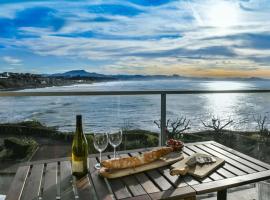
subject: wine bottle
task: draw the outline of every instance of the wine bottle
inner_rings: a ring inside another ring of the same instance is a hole
[[[76,118],[76,130],[75,134],[73,138],[72,147],[72,174],[79,177],[84,176],[88,171],[88,144],[85,136],[83,132],[82,125],[82,117],[81,115],[77,115]]]

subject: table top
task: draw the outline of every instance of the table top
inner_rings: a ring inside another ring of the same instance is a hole
[[[204,153],[222,158],[226,161],[224,165],[202,180],[196,179],[188,175],[183,177],[177,176],[171,176],[169,173],[169,166],[159,168],[120,178],[112,179],[107,179],[99,176],[97,170],[93,167],[98,161],[98,155],[91,155],[89,158],[89,174],[79,180],[72,176],[71,171],[71,164],[68,158],[64,158],[55,160],[49,160],[27,163],[23,166],[19,167],[6,198],[8,200],[18,199],[22,200],[37,199],[40,197],[43,199],[135,199],[165,199],[171,197],[183,198],[206,193],[223,190],[229,188],[268,179],[270,178],[270,165],[246,155],[213,141],[185,144],[184,152],[184,156],[188,156],[197,153]],[[136,152],[142,152],[150,149],[122,151],[121,154],[131,156]],[[103,158],[109,158],[113,153],[104,153]]]

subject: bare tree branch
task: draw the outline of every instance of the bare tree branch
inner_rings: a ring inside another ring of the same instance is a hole
[[[260,115],[256,117],[253,115],[253,119],[257,122],[257,126],[259,130],[260,135],[263,136],[263,135],[265,136],[269,136],[269,134],[270,134],[268,129],[266,123],[267,116],[264,116],[263,119],[261,115]]]
[[[169,137],[175,137],[180,134],[184,132],[186,130],[190,129],[190,120],[187,121],[186,117],[182,117],[174,120],[168,119],[166,122],[166,130],[168,131]],[[154,123],[158,126],[156,127],[161,128],[161,121],[155,120]]]
[[[221,130],[230,124],[233,123],[233,120],[229,119],[229,121],[222,126],[220,127],[220,131]]]
[[[168,119],[166,123],[166,129],[169,125],[170,119]]]
[[[204,127],[212,129],[217,133],[219,133],[227,126],[232,123],[233,123],[233,120],[229,119],[224,125],[221,125],[221,120],[218,118],[214,117],[213,116],[211,120],[212,124],[207,124],[201,120],[201,121],[204,126]]]
[[[161,120],[155,120],[154,123],[158,126],[156,127],[161,128],[160,123],[161,125]]]

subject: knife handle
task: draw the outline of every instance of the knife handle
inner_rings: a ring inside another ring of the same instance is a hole
[[[183,168],[174,168],[170,170],[170,175],[174,176],[175,175],[186,175],[188,173],[189,169],[189,168],[190,167],[186,166]]]

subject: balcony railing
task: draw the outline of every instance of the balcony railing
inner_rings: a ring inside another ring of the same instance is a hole
[[[11,92],[13,91],[7,92],[0,92],[0,97],[11,97],[34,96],[96,96],[101,95],[99,96],[124,95],[160,95],[161,99],[160,116],[161,121],[160,126],[161,132],[159,140],[159,145],[163,145],[165,144],[166,132],[166,95],[169,94],[217,94],[222,93],[222,94],[226,93],[230,94],[231,93],[270,93],[270,90],[266,89],[262,90],[155,90],[133,91],[80,91],[64,92],[58,91],[60,92]]]

